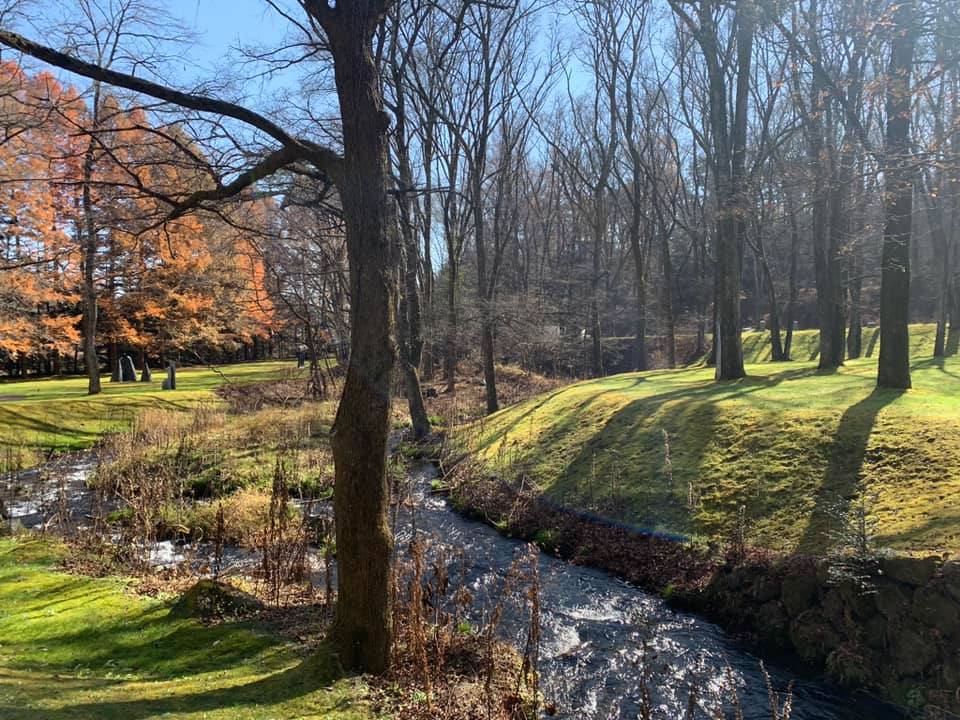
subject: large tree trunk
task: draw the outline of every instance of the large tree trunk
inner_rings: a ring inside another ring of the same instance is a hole
[[[416,274],[416,258],[411,258],[411,251],[416,253],[416,247],[411,248],[407,238],[408,231],[405,227],[402,231],[405,243],[403,268],[404,282],[404,290],[399,308],[398,328],[401,339],[401,360],[410,416],[415,438],[421,439],[430,433],[430,425],[424,402],[419,372],[423,347],[420,297]],[[411,232],[409,240],[415,243]]]
[[[910,251],[913,187],[913,172],[910,165],[911,74],[917,33],[912,0],[904,0],[895,11],[892,43],[887,75],[886,108],[887,121],[884,171],[885,185],[885,222],[881,266],[880,350],[877,382],[879,386],[904,389],[911,388],[909,335]]]
[[[936,321],[937,323],[934,350],[934,357],[943,357],[947,354],[946,349],[946,341],[949,310],[949,297],[951,273],[950,264],[950,245],[945,242],[942,246],[944,253],[943,266],[941,272]]]
[[[841,270],[837,249],[839,210],[834,201],[845,189],[840,186],[834,159],[824,138],[832,138],[832,129],[825,128],[825,118],[831,118],[827,111],[827,92],[819,73],[813,73],[810,91],[810,103],[807,120],[807,152],[811,167],[814,198],[811,208],[812,244],[819,329],[819,352],[818,367],[822,370],[833,370],[842,365],[844,356],[843,337],[844,327]],[[808,12],[810,20],[809,39],[811,53],[817,62],[823,61],[817,24],[820,17],[819,2],[812,0]]]
[[[421,150],[424,178],[424,191],[422,211],[423,265],[423,303],[428,327],[433,327],[434,310],[433,291],[434,281],[432,253],[433,187],[433,143],[434,123],[431,112],[423,132],[423,141]],[[434,344],[432,340],[425,344],[421,363],[425,379],[432,380],[434,373]]]
[[[383,111],[378,72],[372,49],[372,35],[381,10],[376,3],[359,1],[324,10],[323,25],[329,37],[343,128],[344,165],[338,182],[345,224],[351,283],[351,352],[342,396],[330,438],[335,462],[334,503],[338,559],[338,597],[331,635],[344,667],[380,673],[388,666],[392,638],[391,613],[391,562],[392,538],[388,522],[389,491],[386,474],[387,442],[390,425],[391,383],[395,360],[396,254],[394,204],[388,197],[388,117]]]
[[[715,30],[708,35],[714,47],[703,49],[709,60],[711,124],[714,130],[716,171],[715,176],[719,218],[717,225],[715,299],[717,319],[716,360],[716,377],[719,381],[745,377],[742,348],[741,283],[743,252],[746,224],[739,210],[741,185],[744,175],[746,148],[747,115],[753,36],[753,27],[749,16],[750,10],[738,7],[736,22],[737,70],[733,130],[727,135],[725,109],[727,101],[723,69],[720,65]],[[704,14],[700,21],[708,21]]]
[[[829,167],[824,168],[822,129],[818,121],[811,133],[812,137],[809,152],[811,160],[816,165],[817,195],[812,206],[812,232],[816,293],[819,324],[819,356],[818,367],[822,370],[832,370],[842,365],[844,356],[843,337],[845,326],[843,315],[843,306],[841,276],[837,267],[839,259],[834,246],[836,235],[835,223],[839,221],[839,214],[827,193],[836,195],[843,191],[826,180],[836,176]]]
[[[951,286],[948,303],[950,310],[950,320],[946,343],[946,355],[954,355],[960,347],[960,274],[955,273],[953,279]],[[954,265],[960,264],[955,258]]]
[[[418,369],[418,363],[414,360],[418,353],[412,348],[415,343],[411,329],[409,301],[405,295],[400,302],[398,316],[398,333],[400,337],[400,358],[405,388],[414,436],[418,440],[427,436],[430,431],[430,423],[426,411]],[[404,269],[404,274],[410,271]]]

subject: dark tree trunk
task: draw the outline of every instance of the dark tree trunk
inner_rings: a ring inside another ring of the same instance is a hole
[[[595,211],[598,215],[594,220],[593,256],[592,265],[590,312],[591,338],[591,371],[593,378],[604,376],[599,299],[600,289],[601,257],[604,235],[604,229],[602,220],[603,208],[602,196],[605,191],[605,187],[598,187],[595,193]]]
[[[110,382],[118,382],[121,380],[120,363],[120,353],[118,345],[115,341],[110,341],[108,344],[108,360],[111,370]]]
[[[94,139],[90,138],[85,155],[83,170],[82,205],[84,221],[83,314],[82,320],[84,349],[84,357],[88,381],[88,395],[94,395],[102,392],[96,343],[98,314],[98,306],[95,279],[95,271],[97,259],[97,235],[93,210],[91,184],[94,162]],[[99,85],[95,85],[94,107],[98,103]]]
[[[940,187],[937,199],[928,198],[927,215],[935,248],[940,257],[935,256],[940,265],[940,274],[938,290],[936,317],[936,329],[934,349],[933,353],[934,357],[943,357],[947,354],[946,341],[949,310],[950,283],[952,276],[952,244],[948,239],[945,224],[945,215],[943,203],[946,201],[945,194],[946,187]]]
[[[881,266],[880,350],[877,386],[904,389],[911,387],[909,334],[910,258],[913,187],[913,172],[910,165],[911,78],[917,31],[914,16],[913,0],[904,0],[897,8],[894,15],[893,37],[887,75],[886,108],[887,121],[884,170],[885,186],[885,222]]]
[[[821,334],[828,337],[826,348],[828,356],[825,363],[825,353],[821,351],[820,368],[836,368],[843,365],[845,357],[845,339],[846,327],[843,273],[844,267],[843,248],[847,223],[845,216],[845,199],[849,190],[848,173],[844,160],[840,159],[840,166],[836,170],[836,185],[831,189],[829,231],[826,250],[826,315],[821,317]]]
[[[748,101],[753,37],[753,27],[749,11],[738,6],[736,20],[737,67],[734,118],[732,131],[727,133],[725,76],[719,61],[719,49],[712,19],[703,14],[700,21],[710,23],[709,41],[712,47],[704,49],[707,57],[710,88],[710,110],[715,146],[715,177],[718,211],[715,286],[715,304],[717,317],[716,360],[716,378],[721,381],[745,377],[742,348],[741,285],[744,241],[746,226],[742,214],[738,211],[745,164]]]
[[[697,277],[698,281],[697,298],[697,346],[695,354],[697,358],[702,357],[706,352],[706,337],[707,333],[706,322],[706,316],[709,303],[706,290],[707,286],[706,237],[706,233],[698,233],[694,240],[697,263]]]
[[[481,178],[478,170],[474,168],[472,183],[475,243],[478,278],[478,298],[480,306],[481,324],[481,355],[485,386],[486,410],[490,415],[499,409],[496,385],[493,324],[493,286],[495,282],[488,267],[486,242],[483,210]],[[478,157],[485,157],[485,142],[481,142],[481,148],[478,152]]]
[[[444,375],[446,382],[446,389],[449,394],[455,391],[455,377],[457,362],[457,328],[458,318],[456,285],[458,281],[458,264],[452,259],[448,265],[447,313],[444,343]]]
[[[639,180],[635,178],[632,189],[633,195],[633,206],[629,231],[629,236],[635,271],[634,299],[635,305],[634,329],[633,368],[637,371],[643,371],[648,370],[646,342],[646,300],[645,265],[641,240],[641,212],[640,208],[641,196]],[[639,160],[635,160],[635,168],[639,167]],[[635,173],[640,172],[635,169]]]
[[[862,319],[861,314],[862,272],[857,250],[852,250],[848,261],[849,265],[848,277],[849,317],[847,336],[847,358],[856,359],[862,355]]]
[[[772,274],[763,246],[761,244],[761,265],[767,288],[770,308],[770,325],[769,330],[771,341],[771,357],[774,362],[781,362],[787,359],[784,352],[781,336],[780,316],[776,291],[773,281]]]
[[[667,368],[676,368],[676,337],[672,282],[673,271],[669,237],[666,233],[661,233],[661,244],[662,266],[664,284],[663,295],[665,327],[665,345]]]
[[[419,372],[424,347],[422,324],[421,295],[418,280],[418,271],[420,267],[420,255],[414,225],[409,193],[414,185],[408,147],[402,69],[394,62],[394,82],[397,94],[394,113],[396,124],[394,133],[399,171],[398,205],[400,227],[403,289],[399,312],[400,355],[411,421],[415,437],[420,440],[430,433],[430,424],[424,403]]]
[[[841,277],[838,266],[839,258],[834,245],[836,229],[830,226],[840,220],[827,189],[827,178],[834,176],[828,167],[824,169],[822,131],[818,124],[814,131],[810,151],[811,160],[818,166],[816,171],[818,194],[812,205],[812,231],[816,292],[819,323],[819,355],[818,368],[822,370],[833,370],[842,365],[844,356],[843,337],[845,326],[843,315],[843,299]],[[829,191],[834,197],[842,191],[837,187],[831,187]]]
[[[791,231],[790,259],[789,263],[788,298],[785,321],[786,329],[783,353],[783,358],[786,362],[792,359],[792,343],[797,301],[799,296],[798,285],[798,255],[800,240],[799,224],[793,203],[788,192],[787,197],[787,210]]]
[[[335,10],[322,3],[310,6],[328,35],[342,120],[344,158],[338,185],[343,211],[350,270],[351,298],[351,351],[344,387],[330,439],[336,468],[334,503],[338,559],[338,597],[331,635],[344,667],[371,672],[384,672],[389,662],[392,638],[391,583],[392,538],[388,522],[389,491],[386,473],[387,441],[390,427],[391,381],[395,363],[396,252],[394,203],[388,198],[388,117],[383,109],[378,70],[371,39],[384,9],[380,2],[357,0],[337,3]]]
[[[947,335],[946,348],[946,354],[951,355],[956,354],[960,345],[960,276],[955,273],[953,279],[951,286],[948,303],[950,310],[950,315],[949,330]],[[958,264],[956,258],[953,263]]]
[[[423,345],[421,328],[420,299],[416,273],[416,248],[412,228],[401,220],[401,234],[404,244],[401,263],[404,285],[398,312],[398,328],[400,340],[400,357],[412,426],[416,439],[422,439],[430,433],[430,425],[424,402],[419,373]],[[401,213],[405,212],[401,206]]]

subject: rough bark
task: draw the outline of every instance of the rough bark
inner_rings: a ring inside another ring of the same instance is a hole
[[[701,24],[709,23],[710,33],[700,32],[708,47],[703,48],[708,60],[708,72],[710,87],[710,114],[714,138],[715,180],[719,219],[717,223],[715,289],[715,303],[717,318],[716,378],[721,381],[745,377],[742,347],[741,282],[745,228],[745,222],[738,210],[745,163],[748,97],[753,36],[753,26],[748,12],[738,4],[736,20],[736,37],[737,63],[734,120],[731,132],[727,132],[725,73],[719,62],[720,53],[712,20],[701,14]]]
[[[878,386],[902,389],[911,388],[909,342],[910,253],[913,189],[913,174],[910,164],[911,79],[916,36],[913,0],[905,0],[896,9],[893,20],[893,36],[887,73],[886,108],[886,135],[884,168],[885,188],[885,221],[881,265],[880,349],[877,382]]]
[[[372,672],[384,672],[389,662],[392,637],[391,586],[392,537],[388,522],[389,491],[386,473],[387,441],[390,427],[391,383],[395,360],[396,252],[394,203],[388,198],[388,117],[383,110],[379,74],[372,47],[373,32],[385,8],[380,2],[358,0],[337,4],[335,10],[319,3],[312,6],[329,39],[343,131],[343,173],[338,183],[343,211],[350,269],[351,297],[351,351],[343,392],[332,431],[331,443],[335,464],[334,504],[338,555],[338,598],[331,636],[345,667]]]

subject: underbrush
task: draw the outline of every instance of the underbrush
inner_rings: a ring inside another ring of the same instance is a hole
[[[336,554],[333,519],[328,501],[332,497],[333,467],[328,438],[334,403],[305,403],[291,407],[267,402],[250,403],[246,390],[239,406],[204,405],[191,415],[154,409],[141,414],[129,431],[110,435],[99,450],[101,461],[92,480],[96,495],[89,526],[63,528],[71,540],[66,566],[83,574],[135,576],[137,590],[153,595],[189,590],[200,577],[229,583],[259,599],[266,609],[248,621],[290,628],[297,638],[323,638],[336,596],[332,570]],[[395,654],[389,679],[374,681],[376,707],[399,718],[523,718],[534,702],[526,688],[533,681],[530,663],[503,643],[492,625],[489,631],[466,621],[470,592],[448,581],[447,559],[434,558],[427,573],[423,544],[398,552],[394,598]],[[155,549],[166,539],[183,558],[157,569]],[[399,488],[405,474],[399,461],[390,466],[394,485]],[[239,550],[252,560],[231,567],[231,559]],[[427,609],[443,595],[450,607]],[[406,500],[397,493],[398,506]]]
[[[486,397],[482,369],[472,366],[469,372],[458,375],[454,393],[446,392],[446,383],[438,379],[424,384],[428,411],[447,425],[473,421],[486,415]],[[512,365],[497,365],[496,370],[498,397],[501,408],[513,405],[562,386],[570,381],[557,378],[552,378]]]
[[[229,413],[220,406],[202,405],[191,415],[165,410],[151,410],[140,415],[130,431],[108,436],[103,442],[101,455],[105,460],[98,469],[94,483],[116,490],[126,483],[141,482],[145,477],[176,483],[183,496],[196,500],[224,497],[239,489],[268,490],[274,465],[279,454],[295,466],[295,481],[290,490],[297,496],[308,497],[329,491],[333,476],[333,464],[327,440],[333,409],[332,402],[305,404],[296,408],[269,407],[249,413]]]

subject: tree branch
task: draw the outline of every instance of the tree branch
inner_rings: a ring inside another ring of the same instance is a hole
[[[154,82],[87,62],[35,42],[8,30],[0,29],[0,43],[35,58],[78,75],[136,92],[189,109],[230,117],[260,130],[280,142],[285,149],[312,163],[332,178],[338,178],[342,161],[338,153],[326,147],[293,137],[269,119],[243,106],[206,96],[182,92]]]

